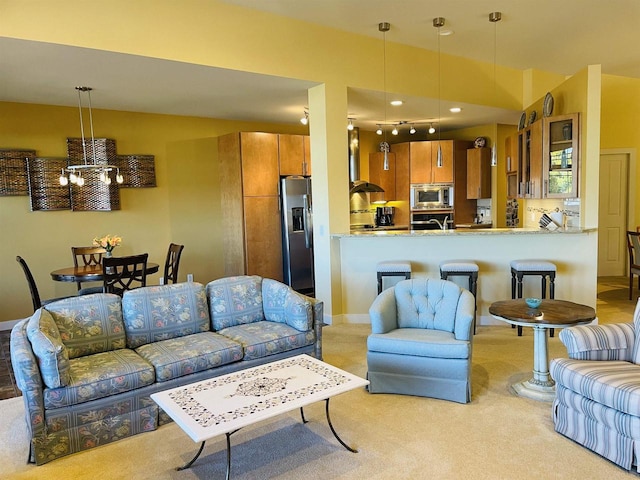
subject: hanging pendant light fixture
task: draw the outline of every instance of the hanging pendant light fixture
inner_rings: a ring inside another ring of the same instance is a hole
[[[388,171],[389,169],[389,160],[388,156],[389,150],[389,145],[387,141],[387,133],[386,129],[387,117],[387,99],[386,76],[386,34],[390,29],[390,24],[387,22],[383,22],[379,23],[379,30],[383,35],[383,78],[384,100],[384,123],[383,127],[384,141],[380,143],[380,149],[383,153],[384,157],[383,164],[383,170]]]
[[[489,21],[494,24],[494,52],[493,65],[494,87],[494,105],[497,101],[497,77],[496,68],[497,60],[496,62],[497,53],[497,24],[501,19],[501,12],[493,12],[489,14]],[[496,145],[497,135],[497,126],[496,128],[496,139],[494,139],[491,150],[491,166],[496,167],[498,163],[497,158],[497,149]]]
[[[442,17],[435,17],[433,20],[433,26],[437,28],[437,36],[438,58],[438,137],[437,160],[436,164],[439,168],[443,166],[443,160],[441,144],[441,61],[440,38],[440,28],[445,25],[445,19]]]
[[[116,170],[116,182],[121,185],[124,179],[117,166],[106,164],[98,164],[96,154],[96,146],[94,134],[92,115],[91,92],[93,88],[84,86],[77,86],[79,111],[81,132],[81,137],[83,156],[83,164],[69,165],[67,168],[62,170],[59,181],[61,186],[65,186],[70,183],[82,187],[85,183],[85,179],[82,173],[97,173],[100,181],[109,186],[112,181],[110,175],[112,171]],[[91,138],[91,146],[93,157],[92,162],[88,161],[87,156],[82,108],[81,93],[86,93],[88,98],[88,105],[89,119]],[[68,172],[69,178],[65,177]]]

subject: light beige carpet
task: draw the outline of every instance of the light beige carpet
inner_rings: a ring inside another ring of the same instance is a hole
[[[359,453],[350,453],[337,443],[328,428],[324,414],[324,404],[316,404],[304,409],[309,423],[302,426],[298,412],[293,412],[242,430],[232,436],[232,478],[239,479],[435,479],[617,479],[637,477],[560,435],[553,430],[550,404],[517,397],[508,389],[511,383],[529,377],[533,362],[532,329],[526,329],[523,338],[507,326],[479,327],[474,341],[472,403],[465,405],[427,398],[393,395],[372,395],[363,390],[352,391],[331,400],[332,423],[344,440],[359,449]],[[225,445],[223,436],[208,442],[201,457],[190,470],[178,472],[174,468],[190,459],[198,447],[174,424],[82,453],[69,456],[39,467],[25,464],[27,453],[26,436],[21,399],[0,401],[0,478],[23,479],[55,478],[74,479],[187,479],[225,478]],[[361,376],[366,376],[365,346],[369,325],[339,325],[325,328],[325,361]],[[565,356],[564,346],[555,338],[550,340],[550,357]]]

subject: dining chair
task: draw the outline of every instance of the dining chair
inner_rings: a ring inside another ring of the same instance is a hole
[[[163,276],[165,284],[173,283],[177,283],[178,279],[178,272],[180,259],[181,255],[184,245],[180,245],[172,243],[169,246],[164,268],[164,276]]]
[[[103,247],[97,246],[89,246],[87,247],[71,247],[75,267],[82,266],[101,265],[103,254],[107,253]],[[79,295],[102,292],[102,286],[82,288],[82,282],[78,281],[77,284]]]
[[[121,257],[103,257],[102,261],[103,269],[103,293],[114,293],[122,296],[124,291],[146,286],[146,274],[148,254],[144,254]]]
[[[629,300],[632,300],[633,290],[633,275],[638,275],[638,287],[640,290],[640,262],[640,238],[640,232],[627,231],[627,242],[629,257]]]
[[[45,300],[41,300],[34,278],[25,260],[20,256],[16,256],[16,261],[19,263],[23,270],[27,280],[31,295],[33,306],[34,311],[38,310],[42,306],[55,301],[70,297],[63,297],[53,298]]]

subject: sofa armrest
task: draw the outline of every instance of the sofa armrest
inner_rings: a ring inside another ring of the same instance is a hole
[[[558,336],[567,349],[569,358],[581,360],[616,360],[631,361],[635,338],[634,323],[622,323],[618,324],[589,325],[569,327],[562,330]]]
[[[473,295],[467,290],[462,290],[456,311],[454,330],[454,337],[458,340],[470,341],[473,334],[472,330],[475,313],[475,301]]]
[[[29,318],[19,321],[12,329],[10,340],[10,353],[16,384],[22,393],[25,407],[25,414],[31,442],[38,437],[45,436],[45,413],[43,397],[43,383],[37,361],[27,335],[27,325]],[[33,448],[30,453],[33,455]]]
[[[377,334],[382,334],[398,328],[397,317],[397,308],[395,294],[395,288],[389,288],[384,290],[376,297],[369,310],[369,314],[371,322],[372,333]]]

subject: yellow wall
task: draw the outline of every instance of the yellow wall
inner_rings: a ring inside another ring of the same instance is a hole
[[[601,149],[622,149],[629,150],[637,154],[640,149],[640,104],[640,79],[636,79],[607,75],[602,75],[601,142]],[[632,196],[635,205],[630,206],[635,210],[635,218],[631,218],[631,226],[640,224],[640,196]],[[636,175],[630,183],[630,187],[640,185],[639,170],[632,165],[630,171],[630,175],[635,171]]]
[[[121,188],[121,210],[112,212],[30,211],[28,196],[0,197],[0,225],[4,226],[0,246],[0,321],[17,319],[31,314],[31,304],[26,281],[15,259],[16,254],[24,257],[31,269],[43,298],[75,294],[76,284],[51,281],[49,271],[72,265],[71,246],[89,245],[96,235],[117,234],[123,237],[123,245],[117,248],[118,255],[149,252],[151,262],[163,265],[168,245],[171,241],[185,244],[180,267],[180,279],[184,281],[187,273],[193,273],[196,281],[206,282],[223,275],[220,257],[223,233],[219,229],[220,217],[216,136],[239,130],[291,133],[306,133],[301,126],[232,122],[209,119],[98,110],[93,111],[96,137],[115,138],[118,154],[150,154],[155,156],[157,188]],[[74,108],[0,102],[0,148],[23,148],[36,150],[38,156],[66,156],[66,138],[79,136],[78,110]],[[154,275],[149,282],[157,283],[159,275]]]

